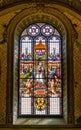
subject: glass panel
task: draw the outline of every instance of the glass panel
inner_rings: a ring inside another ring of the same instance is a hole
[[[40,32],[40,28],[35,24],[36,25],[30,25],[27,30],[29,35],[33,36],[37,36]]]
[[[61,60],[61,51],[60,38],[56,36],[51,37],[48,41],[48,60],[50,60],[57,61],[58,59],[58,61]]]
[[[61,100],[60,98],[49,98],[49,103],[50,103],[49,107],[50,105],[49,110],[49,114],[52,115],[57,115],[61,114],[61,106],[60,101],[61,103],[60,99]]]
[[[35,61],[34,64],[34,78],[36,78],[36,80],[39,80],[39,78],[42,83],[43,78],[47,78],[47,61]]]
[[[47,95],[47,80],[45,79],[38,79],[40,80],[35,79],[34,82],[34,97],[46,97]]]
[[[34,46],[34,60],[46,60],[47,58],[47,45],[46,38],[42,36],[39,36],[35,38],[34,43],[35,41]]]
[[[60,91],[62,91],[61,88],[62,90],[61,85],[61,79],[56,79],[58,78],[54,79],[49,79],[48,82],[48,96],[53,97],[61,97],[62,92]]]
[[[34,98],[34,114],[37,115],[47,115],[47,99],[43,98]]]
[[[43,27],[42,25],[41,32],[42,34],[46,36],[49,36],[53,34],[54,32],[54,28],[50,25],[44,25]]]
[[[19,89],[20,97],[29,97],[33,96],[33,79],[20,79],[20,88]]]
[[[21,38],[20,49],[20,58],[27,61],[28,60],[32,60],[33,58],[33,49],[32,38],[30,37],[24,36]]]
[[[31,115],[32,113],[32,109],[31,98],[20,98],[20,101],[21,105],[20,103],[21,108],[20,111],[20,115]]]
[[[47,42],[47,41],[46,37],[42,36],[38,36],[34,39],[34,43],[39,44],[40,40],[43,42],[41,43],[45,45]]]
[[[61,62],[59,61],[48,61],[48,78],[52,78],[56,79],[57,78],[61,78]]]
[[[20,78],[25,78],[26,79],[30,78],[34,78],[34,72],[33,61],[25,61],[21,60],[20,63]]]
[[[19,115],[27,116],[28,115],[34,116],[38,115],[37,116],[45,115],[43,116],[61,115],[62,111],[62,77],[61,70],[61,40],[59,32],[50,25],[43,23],[39,23],[31,25],[29,27],[24,30],[21,36],[20,43],[20,50],[19,55],[20,53],[19,62]]]

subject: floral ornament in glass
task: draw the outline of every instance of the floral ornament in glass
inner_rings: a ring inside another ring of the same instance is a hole
[[[46,100],[43,98],[37,98],[35,101],[35,108],[40,111],[46,110],[45,109],[47,105]]]

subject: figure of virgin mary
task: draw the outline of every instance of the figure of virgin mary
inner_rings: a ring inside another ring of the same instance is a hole
[[[43,82],[43,81],[45,77],[45,70],[42,64],[42,62],[39,62],[39,63],[36,69],[36,77],[37,81],[42,82]]]

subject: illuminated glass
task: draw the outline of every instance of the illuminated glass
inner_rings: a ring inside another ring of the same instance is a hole
[[[62,114],[62,80],[61,57],[61,50],[62,46],[61,39],[59,32],[51,25],[50,25],[43,23],[37,23],[27,27],[23,32],[21,36],[20,42],[20,46],[19,53],[20,54],[19,59],[19,109],[18,107],[19,116],[43,116],[61,116]]]

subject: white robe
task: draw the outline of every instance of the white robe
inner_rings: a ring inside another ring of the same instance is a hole
[[[44,76],[44,68],[42,67],[40,67],[40,71],[42,72],[39,72],[39,67],[38,65],[36,72],[36,77],[37,81],[42,82],[43,82],[44,78],[43,80]]]

